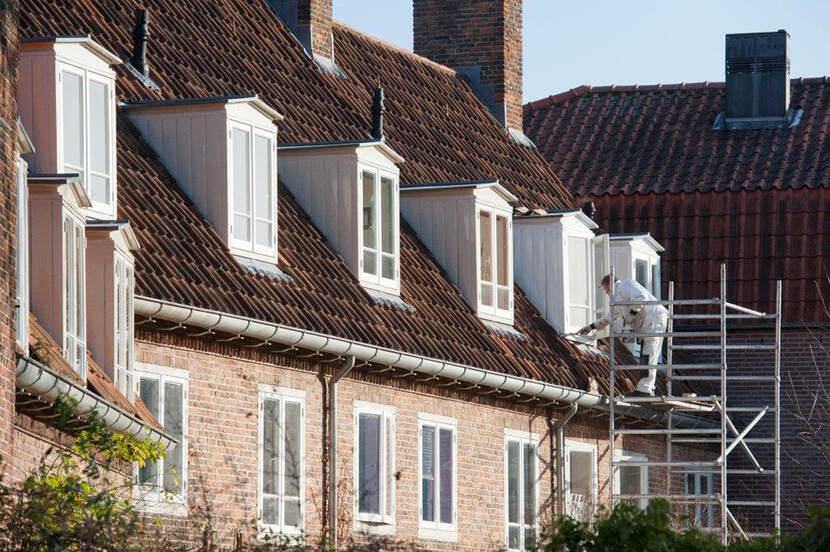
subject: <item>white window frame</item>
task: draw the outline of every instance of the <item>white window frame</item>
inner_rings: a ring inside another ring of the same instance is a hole
[[[306,467],[305,448],[305,391],[260,384],[258,391],[258,472],[257,499],[257,524],[260,537],[268,535],[280,534],[285,535],[301,535],[304,529],[305,515],[305,471]],[[279,455],[281,466],[277,496],[280,503],[279,513],[280,519],[279,524],[271,524],[263,522],[264,476],[264,403],[266,399],[279,400],[280,420],[284,424],[286,401],[300,405],[300,470],[299,495],[300,513],[300,527],[286,526],[284,522],[285,512],[285,496],[284,492],[285,476],[285,440],[281,430],[279,442]]]
[[[598,494],[598,449],[596,444],[587,443],[580,441],[566,440],[565,447],[565,461],[564,465],[565,487],[565,502],[566,506],[565,510],[565,514],[573,517],[574,513],[572,504],[571,481],[571,467],[570,452],[588,452],[592,454],[592,464],[591,499],[593,507],[593,512],[590,512],[591,516],[595,515],[599,505]]]
[[[358,259],[360,280],[364,285],[383,291],[398,293],[400,276],[400,220],[400,195],[398,175],[391,171],[385,170],[379,167],[359,162],[357,171],[358,193]],[[384,229],[382,225],[381,182],[384,178],[392,180],[393,186],[393,200],[392,213],[393,225],[392,234],[393,238],[394,278],[383,278],[382,269],[382,257],[389,257],[388,253],[383,253],[382,246]],[[374,179],[374,221],[376,232],[376,248],[370,248],[364,244],[363,233],[363,177],[364,173],[372,174]],[[364,252],[371,252],[375,254],[375,274],[367,272],[364,265]]]
[[[457,542],[457,490],[458,486],[457,447],[458,424],[456,419],[427,413],[418,413],[419,426],[418,453],[418,499],[419,537],[452,542]],[[448,430],[452,432],[452,486],[451,493],[452,523],[444,523],[440,521],[441,479],[439,458],[440,430]],[[430,427],[435,429],[433,450],[434,464],[433,468],[435,476],[434,483],[434,521],[423,521],[423,449],[424,427]]]
[[[513,276],[514,272],[513,259],[512,217],[509,212],[478,204],[476,208],[475,228],[476,238],[476,289],[478,312],[493,317],[497,320],[512,320],[514,306],[513,283]],[[493,261],[492,274],[493,278],[492,282],[488,282],[492,288],[492,305],[487,305],[483,302],[481,269],[482,259],[481,251],[482,247],[481,222],[481,215],[485,212],[489,214],[491,231],[491,257]],[[507,250],[507,286],[499,285],[497,238],[497,217],[506,218],[507,226],[505,239]],[[498,308],[498,290],[506,290],[509,297],[508,309]]]
[[[360,401],[354,401],[354,446],[353,465],[354,517],[356,529],[371,532],[381,526],[379,533],[390,534],[394,531],[396,520],[396,489],[395,472],[396,440],[395,436],[396,430],[395,422],[396,410],[391,406]],[[381,416],[380,455],[380,473],[381,479],[379,487],[379,501],[381,512],[377,514],[359,511],[359,418],[361,414],[377,415]],[[392,458],[388,458],[387,451],[385,444],[389,440],[392,444],[390,451]],[[392,436],[387,436],[387,431],[391,427]],[[391,505],[391,511],[386,511],[387,505]],[[391,419],[391,423],[386,422]],[[391,492],[392,496],[387,495]]]
[[[637,462],[647,462],[647,457],[645,454],[615,449],[614,455],[616,462],[636,461]],[[636,466],[640,472],[640,494],[648,494],[649,485],[648,480],[648,466]],[[618,465],[614,467],[613,487],[613,491],[616,496],[621,493],[621,466]],[[640,498],[637,503],[641,509],[645,509],[648,504],[648,498]]]
[[[24,159],[18,156],[17,165],[17,218],[16,231],[17,237],[16,260],[16,307],[15,326],[17,346],[27,355],[29,351],[29,314],[30,308],[29,255],[29,225],[27,176],[28,178],[28,165]]]
[[[702,495],[714,493],[714,478],[713,474],[698,474],[684,474],[684,486],[686,495]],[[698,528],[710,528],[714,526],[714,504],[690,504],[690,509],[694,509],[694,526]],[[689,477],[692,476],[694,480],[695,489],[689,489]],[[691,526],[691,518],[686,520],[687,526]],[[705,520],[703,524],[704,516],[704,508],[706,513]],[[703,489],[705,481],[707,488]]]
[[[115,258],[114,282],[115,298],[113,307],[115,316],[114,355],[114,382],[119,391],[132,403],[135,387],[134,382],[134,287],[135,275],[133,263],[123,255],[116,253]]]
[[[504,435],[503,481],[504,495],[504,531],[505,545],[509,551],[518,550],[526,550],[525,535],[524,510],[524,445],[533,445],[536,451],[535,466],[535,482],[534,486],[535,494],[535,510],[534,529],[538,545],[539,535],[539,519],[540,515],[539,506],[541,471],[542,462],[539,453],[540,438],[537,434],[524,431],[505,428]],[[520,510],[519,517],[521,521],[518,525],[520,529],[520,549],[509,548],[509,492],[508,473],[509,465],[508,446],[510,442],[518,442],[521,455],[519,469],[519,491],[518,502]]]
[[[63,254],[62,263],[62,297],[63,351],[64,357],[82,381],[86,382],[87,359],[86,322],[86,246],[85,225],[83,220],[65,208],[61,221],[61,234]],[[76,309],[80,304],[80,312],[75,313],[75,323],[77,327],[71,332],[67,326],[68,309]],[[70,259],[67,238],[67,225],[71,226],[72,238],[70,244],[73,250],[72,263]],[[80,349],[80,358],[77,357]]]
[[[272,262],[276,261],[278,231],[277,194],[277,148],[276,133],[264,131],[256,126],[236,121],[228,120],[228,166],[227,171],[228,191],[228,226],[229,232],[228,241],[234,253],[249,257],[256,257]],[[271,143],[270,160],[270,177],[269,182],[271,199],[272,224],[271,248],[257,244],[256,225],[257,221],[256,208],[257,201],[256,190],[255,142],[257,137],[267,138]],[[235,154],[233,136],[235,129],[248,133],[248,157],[247,162],[249,178],[248,184],[250,223],[250,241],[241,240],[236,237],[234,231],[234,225],[236,210],[235,200],[234,161]]]
[[[80,174],[83,185],[92,204],[89,210],[95,213],[112,217],[116,214],[116,137],[115,82],[112,77],[92,70],[88,68],[68,63],[60,60],[56,65],[56,80],[58,88],[56,92],[58,117],[57,131],[58,157],[58,166],[63,167],[62,172],[76,172]],[[108,135],[108,173],[94,173],[100,176],[106,176],[109,180],[109,203],[104,203],[94,200],[91,188],[91,167],[89,128],[89,84],[91,80],[106,85],[108,92],[108,111],[107,115]],[[63,118],[64,114],[63,95],[63,75],[64,71],[81,77],[83,105],[81,117],[83,140],[82,151],[83,167],[66,165],[63,147]]]
[[[182,494],[178,495],[163,490],[164,459],[158,460],[161,464],[157,475],[161,482],[154,490],[149,490],[139,483],[139,467],[137,462],[134,466],[134,477],[133,494],[137,509],[144,512],[162,514],[181,517],[187,515],[188,475],[189,409],[189,373],[185,370],[150,364],[136,363],[134,374],[135,396],[140,398],[139,387],[141,378],[154,379],[159,382],[159,408],[160,416],[159,423],[164,424],[163,406],[164,402],[164,382],[169,381],[181,384],[183,392],[182,419],[182,440],[179,444],[182,448],[182,466],[179,478],[182,483]]]

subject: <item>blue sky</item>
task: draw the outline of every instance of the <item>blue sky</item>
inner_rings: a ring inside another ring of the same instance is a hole
[[[602,1],[524,0],[524,99],[530,101],[584,84],[648,84],[723,80],[724,35],[733,32],[773,31],[784,27],[791,35],[791,76],[810,77],[830,75],[830,0],[695,0],[606,0]],[[412,0],[334,0],[334,18],[358,29],[409,49],[412,45]]]

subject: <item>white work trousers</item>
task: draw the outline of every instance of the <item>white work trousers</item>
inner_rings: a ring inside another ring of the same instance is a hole
[[[664,337],[661,336],[657,337],[646,337],[642,338],[642,342],[641,357],[648,355],[648,365],[656,365],[659,363]],[[666,331],[667,319],[667,312],[663,311],[650,317],[647,312],[641,331],[645,333],[661,333]],[[654,392],[656,380],[656,368],[649,368],[646,376],[639,380],[636,387],[638,391],[650,394]]]

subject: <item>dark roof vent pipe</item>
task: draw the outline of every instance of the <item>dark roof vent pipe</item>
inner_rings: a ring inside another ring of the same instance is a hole
[[[384,103],[384,91],[382,87],[378,87],[374,89],[372,108],[372,137],[378,140],[383,140],[384,136],[383,125],[383,119],[385,110]]]
[[[149,18],[147,9],[138,9],[136,12],[136,22],[133,34],[133,54],[130,62],[137,72],[141,74],[144,78],[149,78],[149,67],[147,63],[147,44],[149,36],[148,27]]]
[[[735,34],[726,35],[725,59],[726,99],[726,117],[727,123],[734,121],[741,122],[780,120],[786,119],[790,100],[790,80],[789,35],[784,29],[774,32],[766,32]]]

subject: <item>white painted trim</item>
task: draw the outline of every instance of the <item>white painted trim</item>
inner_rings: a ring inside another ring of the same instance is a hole
[[[151,363],[139,362],[135,362],[135,372],[150,375],[161,375],[172,378],[181,379],[187,382],[189,379],[189,371],[184,369],[175,368]]]
[[[493,321],[504,323],[512,326],[514,322],[514,273],[513,250],[513,228],[511,213],[506,210],[483,204],[480,200],[476,200],[474,222],[475,226],[476,290],[477,314],[482,318]],[[481,213],[489,213],[490,225],[492,272],[492,282],[488,282],[492,288],[492,305],[485,305],[482,300],[481,257]],[[498,291],[500,287],[498,283],[499,276],[498,272],[497,221],[499,217],[506,219],[507,228],[505,239],[505,244],[507,248],[507,287],[509,304],[508,309],[499,309],[498,304]]]
[[[419,421],[422,421],[449,426],[457,428],[458,424],[456,418],[449,417],[425,412],[419,412],[418,417]]]
[[[599,505],[598,494],[598,448],[596,444],[567,439],[565,443],[565,462],[564,466],[566,501],[566,514],[571,515],[570,500],[570,483],[570,452],[588,452],[592,453],[592,475],[591,490],[592,494],[591,498],[595,512]]]
[[[614,462],[625,461],[635,461],[644,462],[648,460],[645,454],[617,449],[615,447],[614,454]],[[640,494],[648,494],[649,487],[648,476],[648,466],[639,466],[641,483]],[[613,470],[613,476],[612,481],[614,494],[620,494],[621,482],[620,466],[615,466]],[[639,499],[639,504],[640,508],[645,509],[648,504],[648,498]]]
[[[511,428],[505,428],[504,431],[505,436],[514,439],[522,440],[538,444],[541,439],[539,434],[526,430],[517,429]]]
[[[418,434],[418,537],[456,543],[458,536],[458,509],[457,505],[458,493],[458,428],[456,419],[425,413],[419,413]],[[451,496],[452,523],[445,523],[439,521],[441,496],[440,488],[441,484],[440,463],[440,430],[450,430],[452,434],[452,483]],[[423,429],[426,425],[435,429],[433,444],[434,476],[434,521],[423,521],[423,498],[422,494],[423,484]]]
[[[541,462],[539,456],[539,440],[537,435],[527,432],[519,432],[509,428],[505,428],[503,446],[503,493],[504,507],[503,528],[506,547],[510,550],[527,550],[524,533],[526,526],[524,522],[524,464],[525,460],[524,445],[533,445],[535,452],[535,482],[534,486],[535,496],[535,510],[534,529],[538,542],[539,528],[539,507],[541,467]],[[521,511],[519,512],[520,548],[509,548],[509,478],[508,473],[509,463],[508,446],[511,441],[519,444],[519,475],[517,503]]]
[[[400,200],[398,172],[390,167],[385,167],[362,160],[357,163],[357,223],[356,228],[358,233],[357,240],[358,246],[357,257],[359,280],[364,287],[398,296],[400,292]],[[381,189],[382,179],[391,179],[393,186],[392,227],[394,267],[394,276],[391,280],[382,276],[382,261],[384,254],[382,250],[383,233],[382,218]],[[373,174],[374,183],[374,195],[375,203],[374,210],[375,240],[375,248],[364,247],[363,238],[363,173]],[[375,274],[364,271],[363,257],[364,249],[375,254],[376,259]]]
[[[280,387],[259,383],[258,389],[257,424],[257,516],[256,521],[259,539],[271,535],[300,535],[304,531],[306,514],[305,502],[306,468],[305,439],[305,391]],[[284,423],[286,402],[299,404],[300,408],[300,463],[299,501],[300,509],[300,527],[286,526],[284,522],[285,510],[285,495],[284,491],[285,477],[285,449],[284,425],[280,429],[280,439],[278,445],[278,456],[280,460],[280,468],[277,497],[279,501],[279,510],[280,522],[276,524],[269,524],[262,521],[263,510],[264,462],[263,456],[264,450],[264,402],[267,398],[279,401],[279,415],[280,423]]]

